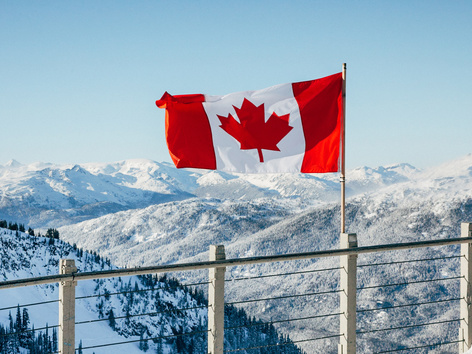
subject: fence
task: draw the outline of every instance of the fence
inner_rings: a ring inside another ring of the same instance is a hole
[[[362,247],[358,247],[356,234],[341,234],[341,248],[336,250],[311,252],[235,259],[226,259],[223,246],[210,246],[210,261],[170,265],[78,273],[73,260],[63,259],[60,264],[60,274],[33,278],[0,282],[0,289],[15,288],[34,285],[59,283],[59,325],[57,326],[59,334],[59,353],[68,354],[75,352],[75,303],[76,299],[75,290],[78,281],[136,275],[140,275],[209,269],[208,294],[208,330],[200,332],[208,335],[208,353],[219,354],[224,353],[224,308],[225,272],[227,267],[328,257],[340,257],[340,286],[338,290],[340,307],[338,312],[327,316],[339,316],[339,334],[325,337],[339,337],[338,354],[351,354],[356,352],[356,335],[366,333],[361,331],[356,333],[357,295],[357,256],[362,254],[398,250],[461,244],[460,269],[460,297],[455,300],[460,300],[460,328],[457,340],[450,343],[459,343],[459,353],[464,353],[472,346],[472,223],[462,223],[461,228],[461,237],[449,239],[404,243]],[[322,317],[326,315],[317,315],[310,318]],[[271,321],[275,323],[284,321]]]

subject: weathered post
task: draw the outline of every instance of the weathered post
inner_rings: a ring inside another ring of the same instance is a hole
[[[213,354],[223,354],[224,338],[224,295],[225,275],[226,267],[216,267],[214,268],[209,268],[209,276],[208,309],[208,353]],[[225,250],[223,245],[210,245],[210,261],[221,260],[225,260]]]
[[[356,354],[356,306],[357,284],[357,255],[346,255],[344,256],[340,256],[340,264],[341,268],[340,273],[340,334],[340,342],[338,346],[338,354]],[[340,233],[340,244],[341,248],[352,248],[357,247],[357,234]]]
[[[61,281],[59,285],[59,353],[64,354],[75,354],[75,286],[78,284],[74,281]],[[61,259],[59,273],[62,274],[71,274],[77,272],[77,269],[75,265],[75,261],[71,259]]]
[[[459,353],[465,353],[471,348],[472,342],[472,283],[471,285],[472,277],[472,243],[463,243],[461,246],[461,259],[460,300],[460,316],[459,349]],[[472,237],[472,223],[461,223],[461,237]]]

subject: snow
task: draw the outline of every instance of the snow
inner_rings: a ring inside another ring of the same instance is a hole
[[[169,164],[143,159],[136,159],[110,163],[91,163],[79,165],[63,165],[59,166],[45,163],[36,163],[25,165],[13,161],[0,169],[0,216],[16,215],[17,208],[27,210],[18,221],[23,222],[33,227],[55,227],[74,223],[117,211],[140,208],[173,200],[181,200],[196,196],[200,198],[217,198],[223,200],[254,200],[260,198],[282,199],[291,198],[303,199],[306,204],[337,201],[339,197],[338,174],[279,174],[257,175],[230,174],[217,171],[178,170]],[[372,191],[407,179],[417,172],[412,166],[398,165],[389,167],[373,169],[365,168],[348,171],[349,177],[347,187],[349,196],[361,194],[367,190]]]
[[[36,215],[32,220],[43,227],[49,225],[60,226],[61,238],[112,259],[118,266],[139,266],[201,260],[207,260],[209,244],[224,244],[229,258],[331,249],[337,248],[339,241],[339,174],[316,175],[284,174],[254,175],[230,174],[213,171],[177,170],[168,164],[162,164],[148,160],[130,160],[108,164],[85,164],[78,166],[57,166],[36,164],[32,166],[4,167],[0,169],[0,214],[25,209]],[[472,221],[472,154],[423,171],[405,163],[375,168],[364,167],[347,171],[348,211],[348,232],[357,232],[360,246],[459,236],[460,222]],[[282,296],[295,292],[302,293],[335,288],[336,284],[332,275],[320,272],[293,277],[269,278],[261,283],[232,282],[227,289],[228,301],[263,297]],[[359,287],[388,282],[401,282],[408,277],[416,278],[457,275],[458,265],[453,261],[434,263],[422,262],[414,266],[398,266],[373,270],[364,269],[359,275]],[[374,307],[387,303],[433,299],[457,295],[458,287],[452,284],[447,286],[432,285],[382,290],[366,290],[359,293],[359,306]],[[252,304],[245,308],[264,319],[279,318],[288,314],[301,317],[311,313],[330,313],[336,306],[337,297],[323,296],[306,302],[301,299],[273,304]],[[449,319],[457,317],[458,306],[454,303],[409,312],[401,309],[395,318],[390,310],[380,311],[371,317],[360,316],[359,325],[363,328],[401,324],[402,319]],[[336,258],[313,261],[229,268],[226,276],[235,277],[338,267]],[[368,263],[457,254],[455,247],[378,254],[359,257],[359,262]],[[328,334],[337,324],[333,321],[282,325],[282,329],[300,339]],[[457,329],[451,326],[431,327],[407,333],[406,343],[446,336],[456,340]],[[400,343],[406,334],[397,331],[388,335],[389,341],[382,344],[382,336],[360,338],[360,348],[368,351],[376,346]],[[182,275],[189,281],[206,281],[206,272]],[[162,193],[172,199],[163,199],[159,196],[145,193]],[[104,207],[102,203],[113,203],[120,205]]]
[[[174,353],[181,352],[203,352],[207,344],[204,336],[182,336],[180,341],[174,337],[176,333],[205,332],[207,327],[207,314],[206,303],[202,290],[197,286],[183,287],[167,275],[159,277],[155,276],[109,278],[91,281],[78,281],[76,289],[75,315],[76,325],[76,348],[81,342],[84,348],[98,346],[97,352],[107,352],[140,353],[139,337],[144,334],[144,338],[170,337],[172,338],[147,342],[152,352]],[[80,272],[113,269],[109,262],[94,254],[84,252],[62,241],[32,236],[22,233],[0,228],[0,259],[2,280],[7,280],[52,274],[57,274],[59,258],[73,259]],[[36,339],[46,327],[50,335],[58,324],[58,284],[50,284],[16,289],[5,289],[0,292],[0,323],[10,331],[13,325],[9,323],[9,313],[16,321],[16,310],[28,311],[30,321],[27,329],[36,328]],[[253,328],[249,337],[243,330],[225,339],[225,348],[230,349],[271,344],[280,337],[273,327],[253,327],[256,321],[251,319],[243,312],[227,306],[225,323],[247,325]],[[109,348],[100,346],[114,343],[119,345]],[[9,345],[18,346],[13,338]],[[17,337],[21,344],[22,335]],[[115,320],[111,321],[112,312]],[[120,344],[129,341],[134,343]],[[27,353],[26,349],[19,352]]]
[[[141,319],[132,318],[128,327],[120,327],[123,320],[117,320],[118,332],[112,330],[107,321],[95,322],[100,317],[99,304],[103,302],[103,294],[121,292],[128,289],[126,284],[142,284],[138,277],[127,277],[116,280],[109,279],[97,281],[80,281],[76,288],[76,327],[76,348],[81,340],[84,346],[91,346],[109,343],[116,343],[140,339],[133,329],[147,325],[152,338],[162,335],[171,335],[175,325],[187,330],[203,322],[206,317],[205,310],[199,309],[186,311],[184,315],[158,315]],[[107,266],[103,259],[98,263],[90,253],[80,257],[73,247],[58,240],[51,244],[49,239],[41,237],[32,237],[23,233],[17,234],[9,230],[0,228],[0,241],[3,247],[0,255],[2,280],[21,279],[39,276],[58,274],[58,264],[59,258],[73,259],[79,271],[93,271],[114,267]],[[58,325],[58,284],[24,287],[0,290],[0,302],[3,310],[0,311],[0,324],[8,324],[9,312],[15,318],[17,304],[25,305],[28,310],[30,320],[36,329]],[[160,290],[150,292],[134,294],[135,300],[130,309],[130,314],[155,312],[154,304],[160,301],[172,304],[177,308],[188,308],[197,306],[196,301],[180,289],[168,290]],[[106,315],[112,307],[116,317],[123,315],[122,308],[128,301],[125,294],[111,295],[105,303],[102,312]],[[120,344],[116,352],[141,353],[137,343]],[[164,288],[165,284],[156,283],[156,288]],[[102,293],[102,297],[89,297]],[[159,324],[165,327],[161,333]]]
[[[18,238],[11,231],[0,228],[0,237],[5,253],[8,249],[8,254],[3,253],[1,258],[3,265],[6,260],[10,266],[2,269],[2,280],[57,274],[58,272],[57,262],[60,256],[66,256],[75,260],[79,268],[85,265],[82,259],[78,259],[74,254],[65,254],[61,253],[51,254],[51,250],[65,250],[60,245],[47,248],[48,238],[33,238],[21,233]],[[15,316],[17,304],[27,304],[30,319],[37,329],[47,326],[51,327],[58,324],[58,307],[57,302],[40,305],[31,305],[58,299],[58,286],[52,285],[34,286],[26,288],[5,289],[0,292],[0,301],[2,308],[13,307],[10,311],[0,311],[0,323],[8,324],[8,312]],[[84,326],[77,325],[76,337],[77,339],[76,348],[81,340],[88,345],[93,345],[108,342],[123,341],[105,322],[95,322]],[[76,307],[77,321],[84,321],[96,319],[98,314],[92,309],[91,302],[83,301],[76,301]],[[77,288],[76,296],[90,295],[93,291],[93,281],[87,281],[80,284]],[[126,344],[122,348],[130,353],[142,353],[135,345]],[[14,245],[21,242],[22,247]]]

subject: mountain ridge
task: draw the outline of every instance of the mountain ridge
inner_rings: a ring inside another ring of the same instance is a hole
[[[84,248],[101,252],[120,266],[138,266],[207,260],[209,244],[224,244],[229,258],[311,251],[338,248],[340,227],[339,175],[248,175],[226,174],[215,171],[178,170],[168,165],[169,173],[158,174],[160,165],[149,160],[106,165],[81,168],[102,181],[115,181],[115,187],[126,189],[139,184],[182,183],[174,189],[182,199],[155,203],[139,208],[124,208],[118,211],[97,208],[81,220],[71,218],[71,210],[44,210],[43,226],[58,219],[53,213],[65,215],[60,229],[61,237]],[[420,171],[407,163],[375,168],[363,167],[347,171],[347,231],[357,233],[360,246],[453,237],[459,236],[460,222],[472,221],[472,154],[433,168]],[[336,279],[321,272],[293,278],[284,275],[277,281],[271,279],[251,286],[228,285],[228,300],[248,300],[255,296],[267,297],[282,296],[294,291],[309,292],[324,291],[323,286],[335,289]],[[289,315],[304,317],[307,313],[324,313],[336,307],[336,297],[323,296],[307,304],[299,300],[274,306],[258,303],[247,306],[248,311],[268,320]],[[360,306],[377,306],[377,301],[395,303],[395,298],[417,301],[455,294],[456,288],[414,286],[410,289],[399,288],[392,291],[369,290],[359,295]],[[424,262],[412,269],[402,268],[398,271],[380,271],[358,276],[360,286],[387,281],[402,282],[407,274],[416,277],[457,272],[459,266],[446,264],[437,265]],[[332,258],[304,262],[228,268],[227,277],[258,276],[276,271],[287,273],[337,267],[337,261]],[[301,323],[280,325],[282,330],[299,340],[336,333],[336,321],[328,322],[316,321],[308,325]],[[387,350],[389,345],[396,346],[404,337],[396,332],[388,343],[375,336],[359,343],[360,349],[369,351],[374,345]],[[402,261],[406,254],[399,252],[358,257],[360,261],[385,263],[394,260]],[[456,313],[458,307],[442,305],[434,309],[428,309],[420,315],[436,319]],[[418,250],[406,253],[411,256],[429,258],[433,255],[452,256],[457,248],[451,247],[444,250]],[[373,319],[360,315],[360,327],[368,327],[369,320],[379,326],[389,323],[393,325],[399,320],[387,314]],[[439,330],[427,328],[415,333],[415,338],[426,340],[437,337],[441,332],[452,333],[456,330],[447,326]],[[303,348],[309,352],[335,347],[334,341],[322,344],[306,344]],[[202,281],[206,276],[197,273],[180,275],[182,281]],[[402,318],[418,314],[400,311]],[[408,342],[414,342],[412,330],[409,337]],[[142,162],[145,166],[142,171],[138,168]]]

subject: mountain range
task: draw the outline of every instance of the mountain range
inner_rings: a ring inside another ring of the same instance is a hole
[[[0,218],[16,221],[38,229],[58,227],[62,239],[108,258],[118,266],[139,266],[203,260],[208,259],[209,244],[225,244],[227,258],[334,249],[339,247],[340,217],[340,187],[338,174],[311,175],[291,174],[248,175],[195,170],[177,170],[169,164],[143,160],[129,160],[115,163],[96,163],[58,166],[40,163],[25,165],[13,161],[0,168]],[[461,222],[472,221],[472,154],[436,167],[420,170],[406,163],[375,168],[363,167],[347,171],[347,232],[356,233],[360,246],[452,237],[458,237]],[[416,250],[379,253],[359,257],[360,264],[402,261],[407,258],[444,258],[439,260],[387,265],[372,269],[364,266],[358,277],[359,308],[378,307],[404,300],[421,302],[456,296],[458,284],[443,286],[430,283],[372,289],[373,284],[402,284],[406,278],[442,277],[458,273],[457,259],[445,258],[457,254],[457,246]],[[268,278],[263,281],[231,281],[227,283],[227,301],[245,300],[335,290],[338,285],[337,271],[320,271],[338,267],[337,258],[227,268],[228,280],[271,274],[298,273]],[[249,303],[243,308],[260,319],[299,318],[318,313],[335,313],[337,304],[337,295],[325,295],[313,298],[304,296],[283,300]],[[380,331],[359,337],[359,348],[368,352],[373,348],[388,349],[420,342],[430,342],[440,336],[453,341],[457,338],[456,322],[407,330],[390,331],[387,341]],[[458,317],[458,303],[444,302],[437,305],[419,309],[403,308],[395,310],[361,313],[358,328],[388,327],[403,323],[405,319],[428,320]],[[295,340],[303,340],[337,333],[337,317],[321,320],[289,322],[278,326]],[[309,352],[336,352],[336,339],[305,343],[304,348]],[[205,271],[178,275],[181,281],[201,281],[207,278]],[[448,352],[449,348],[442,348],[437,352]]]

